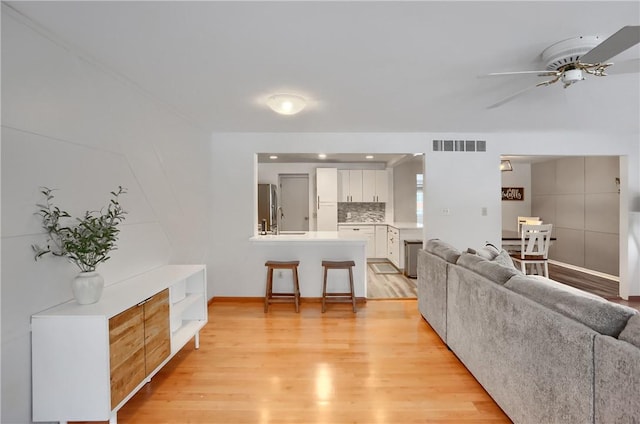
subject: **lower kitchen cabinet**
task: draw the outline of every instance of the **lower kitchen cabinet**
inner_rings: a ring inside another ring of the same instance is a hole
[[[339,236],[345,238],[362,238],[366,239],[366,258],[374,257],[375,251],[376,240],[375,239],[376,234],[375,231],[374,226],[370,225],[339,225]]]
[[[206,268],[201,265],[172,265],[159,268],[131,279],[106,287],[100,302],[90,305],[80,305],[73,301],[55,307],[32,316],[32,365],[33,421],[104,421],[117,422],[117,411],[165,365],[190,339],[194,338],[198,347],[200,329],[207,323]]]
[[[388,258],[397,268],[401,268],[400,259],[400,234],[398,229],[392,226],[388,226],[387,238]]]
[[[388,250],[387,246],[388,238],[388,225],[375,225],[375,258],[388,258]]]

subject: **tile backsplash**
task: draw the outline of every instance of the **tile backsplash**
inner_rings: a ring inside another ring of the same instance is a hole
[[[338,222],[342,223],[357,222],[355,223],[368,222],[385,222],[385,203],[344,202],[338,202]]]

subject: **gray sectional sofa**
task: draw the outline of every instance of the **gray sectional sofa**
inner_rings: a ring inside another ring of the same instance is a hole
[[[514,267],[507,253],[490,247],[462,252],[440,240],[430,240],[418,255],[418,306],[423,317],[503,410],[515,423],[548,424],[555,423],[640,424],[640,316],[636,310],[610,302],[602,298],[539,276],[526,276]]]

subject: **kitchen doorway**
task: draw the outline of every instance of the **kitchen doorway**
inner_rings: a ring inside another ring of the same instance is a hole
[[[280,202],[280,231],[309,231],[309,174],[279,174]]]

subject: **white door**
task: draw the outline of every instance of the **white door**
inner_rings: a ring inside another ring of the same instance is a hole
[[[280,190],[280,231],[309,231],[309,178],[307,174],[279,174]]]

